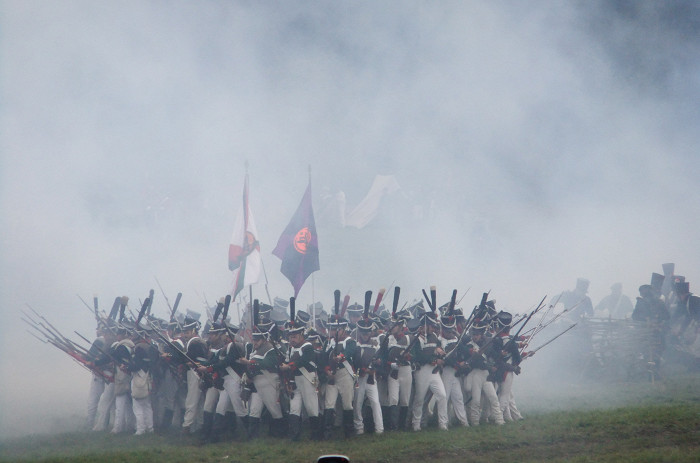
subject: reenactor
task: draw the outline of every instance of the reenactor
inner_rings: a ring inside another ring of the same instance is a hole
[[[448,430],[447,399],[445,389],[440,376],[440,371],[444,363],[443,359],[445,352],[442,348],[436,330],[439,326],[439,321],[434,311],[424,313],[414,346],[411,352],[412,361],[415,366],[415,392],[413,402],[412,425],[414,431],[420,431],[423,412],[423,407],[428,391],[430,391],[437,403],[438,425],[441,430]]]
[[[455,316],[443,316],[441,319],[441,336],[440,341],[445,353],[444,363],[441,374],[441,377],[447,397],[449,403],[451,403],[454,413],[457,419],[462,426],[468,426],[461,381],[460,377],[457,373],[468,356],[468,350],[463,339],[459,339],[457,333]]]
[[[481,415],[481,404],[482,394],[488,401],[489,407],[489,414],[498,425],[504,424],[503,416],[500,412],[500,406],[494,383],[489,380],[490,374],[496,372],[496,367],[493,363],[490,348],[491,339],[485,335],[489,325],[487,320],[477,320],[470,329],[471,338],[469,344],[470,350],[469,363],[471,370],[465,380],[471,395],[471,400],[469,406],[469,421],[471,426],[479,426]]]
[[[406,320],[411,317],[408,313],[397,315],[387,334],[388,362],[389,371],[387,381],[389,404],[389,417],[388,421],[390,430],[405,430],[410,401],[412,385],[412,369],[410,361],[410,353],[408,348],[410,341],[406,333]]]
[[[279,398],[280,392],[280,384],[279,367],[281,359],[270,339],[272,335],[270,331],[274,326],[273,322],[259,324],[253,327],[252,340],[252,349],[248,359],[240,359],[239,361],[247,365],[246,375],[252,383],[253,391],[249,400],[249,411],[248,426],[249,438],[257,438],[259,434],[260,421],[264,407],[268,410],[273,420],[271,427],[271,434],[276,437],[284,436],[283,416]]]
[[[373,330],[377,327],[371,319],[362,319],[357,322],[356,328],[357,332],[357,344],[354,359],[355,370],[358,374],[354,405],[354,424],[355,432],[359,435],[364,433],[363,410],[363,404],[366,398],[369,402],[372,413],[375,434],[383,434],[383,421],[375,374],[377,347],[372,341]]]
[[[201,379],[194,366],[188,363],[186,372],[187,394],[185,400],[185,411],[182,426],[182,434],[188,434],[191,432],[202,406],[202,389]],[[198,334],[201,325],[199,321],[194,318],[189,316],[185,317],[180,338],[185,344],[185,350],[187,357],[196,363],[203,363],[208,360],[210,353],[206,343]]]
[[[356,347],[356,342],[347,334],[348,324],[347,320],[336,315],[330,315],[328,325],[329,334],[325,352],[328,362],[325,370],[327,378],[325,393],[324,414],[324,438],[329,439],[332,435],[335,418],[335,405],[339,395],[342,403],[342,423],[346,437],[350,437],[353,433],[354,428],[353,419],[353,402],[355,378],[355,372],[353,366]]]
[[[280,370],[286,374],[291,375],[296,388],[292,393],[290,399],[288,420],[289,436],[291,440],[296,441],[300,439],[302,427],[302,406],[309,418],[312,439],[320,441],[322,431],[319,419],[318,384],[316,354],[313,345],[305,337],[305,324],[302,318],[297,317],[289,322],[287,326],[287,331],[289,346],[286,356],[286,362],[280,366]],[[292,299],[290,303],[291,314],[294,310]]]

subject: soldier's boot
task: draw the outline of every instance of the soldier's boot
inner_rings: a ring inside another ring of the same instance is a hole
[[[200,430],[199,443],[201,445],[208,443],[211,439],[212,429],[213,427],[214,413],[204,411],[203,414],[203,419],[202,426]]]
[[[405,431],[407,428],[407,419],[409,406],[401,406],[399,407],[398,424],[398,429],[401,431]]]
[[[301,430],[302,424],[300,415],[293,415],[289,414],[287,418],[288,426],[288,432],[289,438],[293,441],[299,441],[301,437]]]
[[[390,417],[390,406],[381,406],[382,416],[383,429],[388,431],[391,430]]]
[[[161,423],[159,429],[159,433],[166,433],[171,427],[173,419],[174,411],[171,409],[165,409],[163,415]]]
[[[364,432],[371,434],[375,432],[376,426],[371,408],[369,405],[364,405],[362,409],[363,422]]]
[[[227,425],[225,416],[217,413],[215,413],[214,416],[212,431],[211,436],[211,442],[220,442],[224,437],[226,430]]]
[[[259,438],[260,417],[252,417],[248,416],[248,440]]]
[[[353,410],[343,410],[343,424],[344,434],[347,439],[355,435],[354,422]]]
[[[226,412],[225,417],[225,421],[224,425],[225,433],[228,438],[232,439],[235,435],[237,427],[237,415],[233,412]]]
[[[272,437],[283,438],[286,436],[286,430],[287,432],[285,417],[277,419],[273,419],[270,428],[270,434]]]
[[[395,405],[387,407],[387,425],[388,425],[386,429],[390,431],[396,431],[398,428],[399,413],[398,406]]]
[[[334,425],[335,419],[335,411],[332,407],[331,409],[325,409],[323,416],[323,440],[330,440],[333,436]]]
[[[311,439],[314,441],[319,441],[323,439],[323,430],[321,427],[321,422],[320,417],[316,416],[317,417],[309,417],[309,421],[311,430]]]

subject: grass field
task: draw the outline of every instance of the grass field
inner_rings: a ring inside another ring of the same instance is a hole
[[[137,436],[77,433],[29,437],[1,442],[0,461],[89,462],[256,462],[309,462],[321,455],[338,453],[348,455],[353,462],[458,462],[533,462],[537,461],[606,462],[696,462],[700,461],[700,385],[698,376],[684,376],[652,385],[645,383],[615,385],[615,390],[625,388],[625,406],[613,406],[613,390],[606,386],[598,389],[582,388],[568,410],[536,412],[530,412],[525,420],[499,427],[491,425],[445,431],[429,430],[418,433],[392,433],[379,436],[365,435],[346,440],[316,443],[307,441],[293,444],[287,441],[267,438],[251,442],[234,441],[200,447],[196,445],[196,438],[184,439],[177,435],[165,436]],[[598,408],[588,408],[593,402],[600,404]]]

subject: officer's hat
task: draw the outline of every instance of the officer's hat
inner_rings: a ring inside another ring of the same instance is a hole
[[[346,329],[348,326],[348,320],[338,315],[332,314],[329,318],[327,324],[327,329]]]
[[[296,311],[295,322],[296,322],[302,325],[306,325],[310,322],[311,318],[310,314],[302,310],[298,310]]]
[[[365,319],[363,318],[357,322],[357,328],[358,332],[364,333],[368,333],[372,331],[376,326],[374,322],[370,319]]]
[[[354,304],[349,306],[347,309],[348,316],[352,315],[355,316],[361,316],[364,311],[364,307],[360,305],[357,303]]]
[[[200,322],[196,319],[189,316],[189,315],[184,318],[184,319],[181,327],[183,332],[189,331],[192,330],[198,331],[199,330],[201,326]],[[190,312],[189,310],[188,313]]]
[[[665,276],[658,273],[652,273],[651,281],[650,284],[652,288],[658,291],[662,291],[661,290]]]
[[[513,317],[511,313],[503,311],[501,311],[494,317],[494,321],[495,321],[502,327],[509,327],[511,326]]]
[[[289,335],[294,334],[303,333],[306,327],[306,324],[296,320],[293,321],[288,321],[286,324],[286,330]]]
[[[662,268],[665,275],[672,275],[675,269],[675,264],[673,263],[664,263],[663,265],[662,263]]]
[[[683,282],[676,282],[674,285],[674,290],[677,295],[681,296],[689,293],[689,282],[685,281],[681,281]]]

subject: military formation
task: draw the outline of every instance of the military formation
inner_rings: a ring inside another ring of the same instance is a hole
[[[350,298],[335,291],[333,309],[327,314],[319,303],[305,311],[296,309],[296,300],[275,298],[271,305],[254,300],[242,316],[238,327],[229,322],[230,295],[221,299],[207,316],[203,327],[196,312],[177,313],[179,294],[168,321],[151,315],[152,291],[137,313],[127,313],[128,297],[117,298],[109,314],[101,315],[94,303],[98,337],[86,348],[68,339],[36,312],[25,315],[42,341],[60,348],[92,373],[88,403],[87,426],[90,430],[117,433],[180,433],[204,443],[233,439],[247,440],[266,435],[279,438],[324,440],[391,431],[419,431],[431,426],[444,430],[457,426],[499,425],[522,418],[513,395],[513,382],[524,360],[589,317],[590,299],[586,298],[587,281],[579,279],[576,290],[563,293],[546,306],[543,299],[532,311],[520,316],[498,309],[487,293],[466,313],[453,292],[450,301],[438,306],[435,287],[399,309],[400,289],[395,286],[391,308],[383,306],[383,290],[372,300],[372,291],[366,291],[364,304],[349,304]],[[670,286],[654,275],[651,285],[642,285],[631,319],[657,326],[661,343],[670,334],[680,343],[693,332],[697,341],[699,298],[689,293],[688,283],[676,276]],[[529,347],[533,337],[565,316],[577,321],[534,350]],[[563,313],[552,309],[560,302],[565,306]]]

